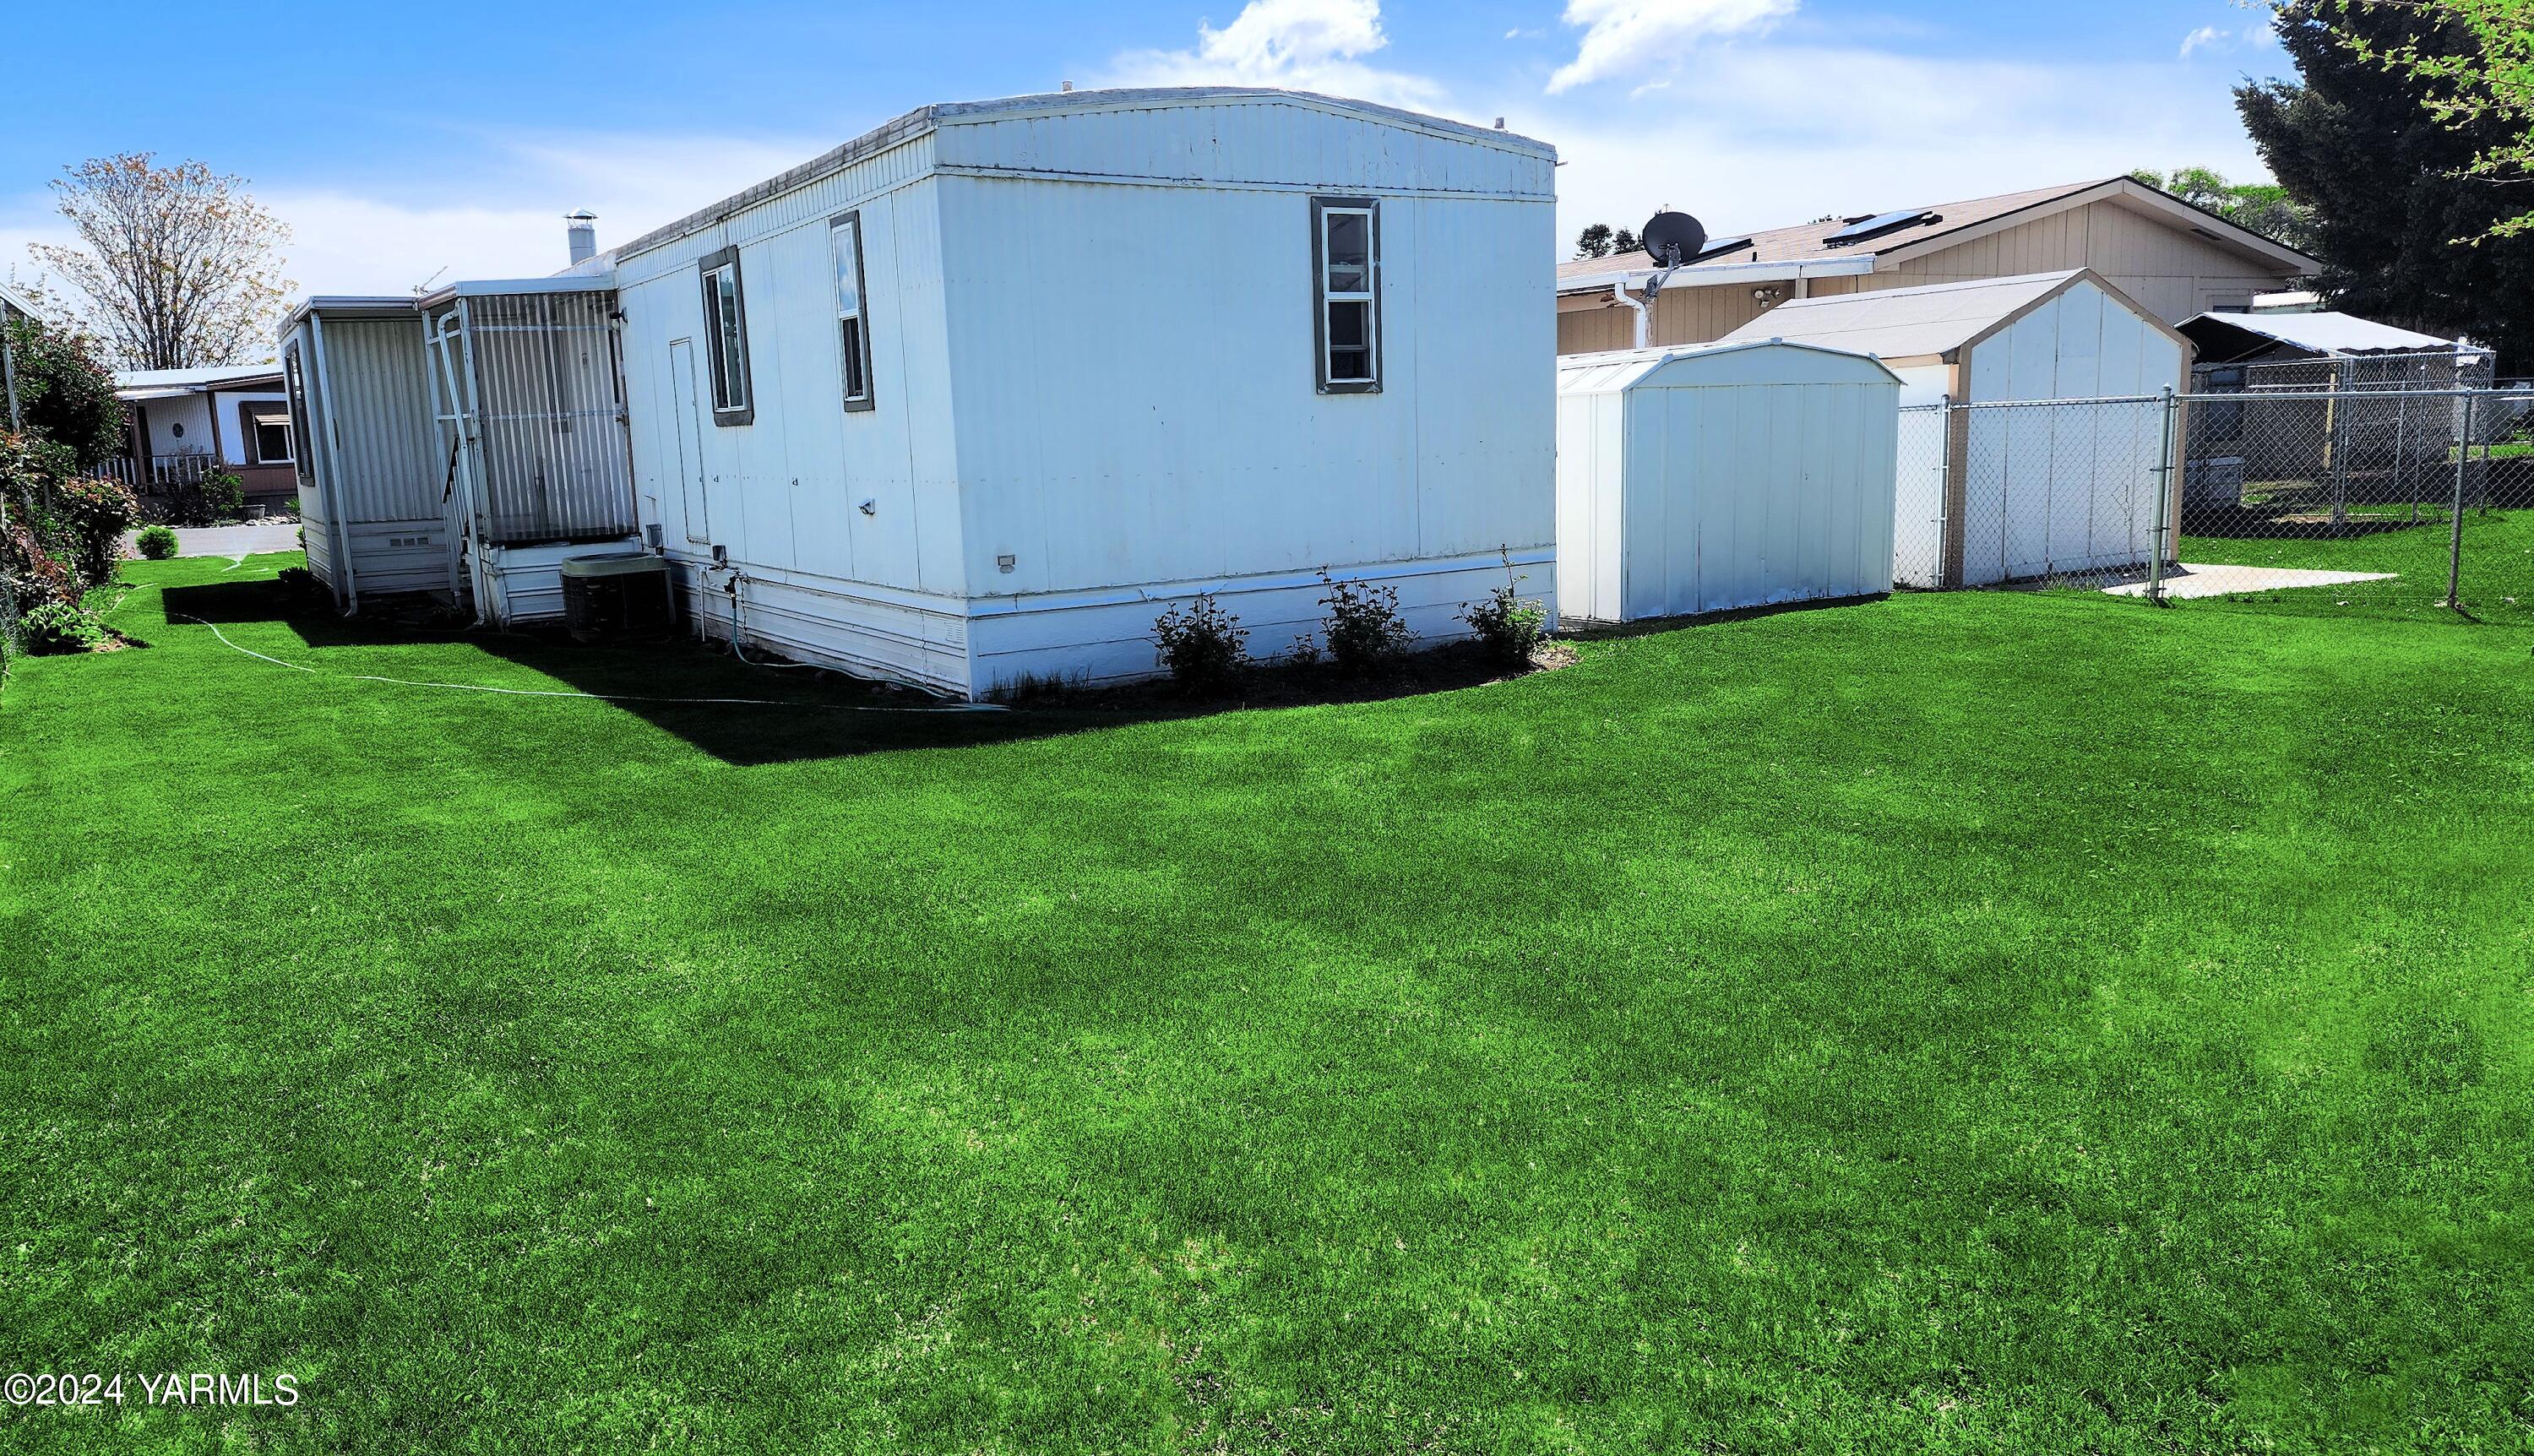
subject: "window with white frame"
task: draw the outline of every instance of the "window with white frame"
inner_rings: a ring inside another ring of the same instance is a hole
[[[745,314],[738,250],[733,246],[701,261],[700,272],[706,351],[710,366],[713,420],[716,425],[745,425],[754,422]]]
[[[850,412],[870,411],[875,406],[871,343],[867,313],[868,300],[860,213],[854,211],[831,219],[829,239],[838,321],[837,330],[844,409]]]
[[[1315,198],[1312,202],[1312,246],[1315,294],[1315,334],[1317,386],[1322,393],[1376,393],[1380,390],[1379,217],[1377,201],[1369,198]]]
[[[289,406],[283,402],[242,401],[239,405],[241,432],[247,448],[247,463],[259,465],[293,463]]]

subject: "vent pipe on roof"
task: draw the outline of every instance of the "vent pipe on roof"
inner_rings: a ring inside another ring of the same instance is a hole
[[[567,215],[569,257],[571,265],[575,266],[588,262],[596,256],[595,214],[584,209]]]

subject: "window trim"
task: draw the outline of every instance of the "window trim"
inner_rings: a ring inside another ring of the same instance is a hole
[[[699,335],[714,346],[706,351],[710,375],[710,415],[715,426],[746,426],[754,424],[754,392],[743,274],[738,246],[732,245],[699,260],[697,275],[703,326]],[[730,274],[733,311],[738,343],[737,378],[739,404],[725,407],[719,400],[731,393],[724,372],[728,363],[722,356],[722,334],[716,323],[717,304],[714,276],[726,270]]]
[[[1314,375],[1317,392],[1324,394],[1381,394],[1383,361],[1381,235],[1379,199],[1370,197],[1313,196],[1310,208],[1311,297],[1313,318]],[[1361,294],[1345,294],[1332,298],[1327,287],[1326,219],[1330,212],[1360,212],[1368,215],[1367,289]],[[1366,302],[1371,378],[1363,380],[1335,380],[1331,378],[1327,313],[1332,302]]]
[[[273,466],[297,463],[297,433],[288,400],[238,400],[237,405],[244,452],[249,457],[245,463],[260,466]],[[259,433],[267,422],[260,416],[278,409],[281,416],[278,425],[291,445],[290,455],[269,457],[262,449]]]
[[[867,240],[859,208],[831,216],[828,223],[831,289],[835,271],[837,236],[850,228],[858,306],[851,316],[857,323],[859,362],[863,389],[861,395],[842,394],[842,407],[846,413],[874,412],[876,401],[876,382],[873,367],[871,297],[867,277]],[[852,376],[843,357],[843,325],[848,316],[839,300],[835,300],[836,335],[839,347],[839,392],[849,386]]]

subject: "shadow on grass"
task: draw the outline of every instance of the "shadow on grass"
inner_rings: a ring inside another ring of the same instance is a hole
[[[2445,502],[2423,506],[2420,518],[2385,516],[2351,516],[2336,523],[2329,518],[2326,507],[2315,514],[2285,514],[2227,507],[2192,507],[2183,516],[2183,535],[2254,542],[2341,540],[2365,537],[2445,523]]]
[[[307,648],[461,644],[600,698],[729,764],[751,766],[1036,739],[1253,708],[1376,701],[1473,687],[1512,676],[1465,642],[1411,655],[1376,673],[1352,675],[1326,665],[1258,668],[1215,696],[1187,697],[1166,683],[1032,692],[1007,710],[968,710],[922,694],[813,668],[757,666],[683,637],[595,646],[575,644],[558,629],[493,631],[468,628],[427,602],[378,602],[351,619],[268,579],[166,588],[163,601],[170,623],[275,624],[289,628]],[[415,680],[469,676],[454,666],[414,672]],[[1540,666],[1563,665],[1572,649],[1544,650]],[[301,664],[326,673],[323,661]],[[392,692],[398,685],[362,683]]]

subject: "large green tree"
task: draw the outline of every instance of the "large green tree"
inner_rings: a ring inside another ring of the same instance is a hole
[[[2132,172],[2134,178],[2278,242],[2302,250],[2310,239],[2311,221],[2310,212],[2290,197],[2284,187],[2271,183],[2233,183],[2213,168],[2185,166],[2166,174],[2146,167]]]
[[[2441,83],[2383,60],[2383,53],[2406,46],[2425,56],[2469,54],[2477,39],[2459,28],[2427,24],[2418,8],[2344,6],[2336,0],[2290,0],[2275,12],[2276,32],[2299,72],[2295,82],[2247,83],[2236,91],[2240,113],[2274,176],[2314,215],[2308,247],[2325,266],[2319,285],[2337,307],[2365,316],[2440,334],[2464,334],[2499,348],[2508,373],[2534,366],[2534,236],[2502,237],[2470,244],[2521,211],[2520,188],[2476,169],[2483,155],[2510,142],[2504,120],[2444,115],[2435,101]]]

